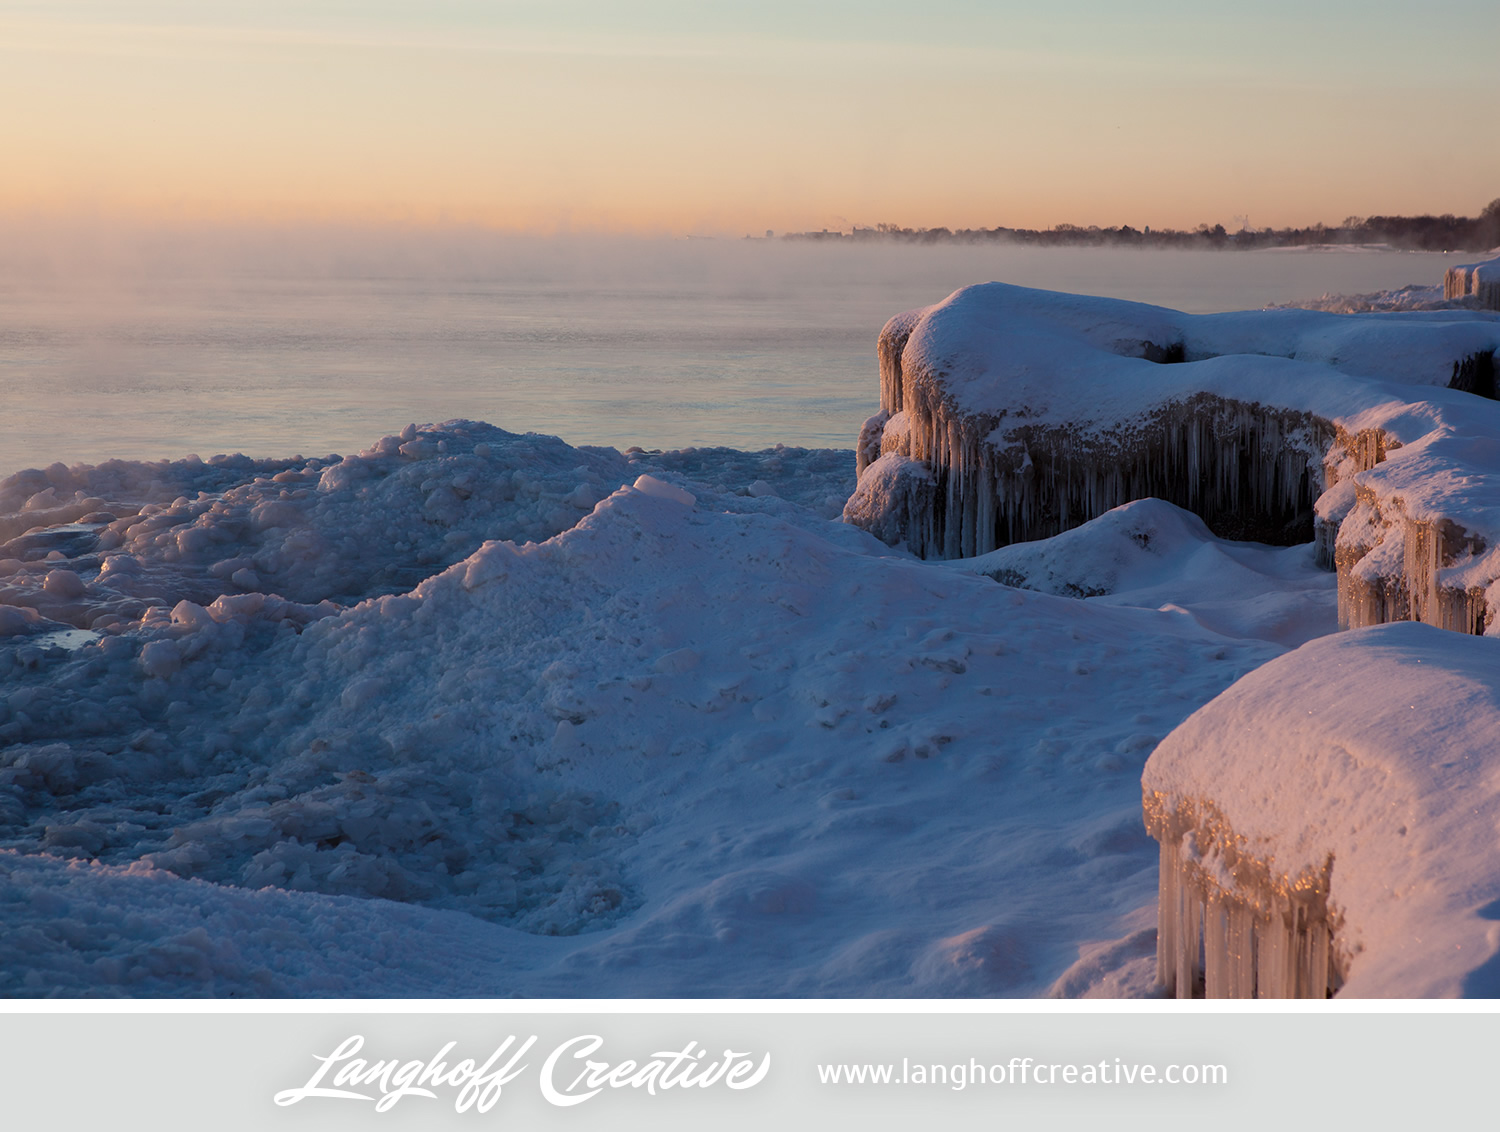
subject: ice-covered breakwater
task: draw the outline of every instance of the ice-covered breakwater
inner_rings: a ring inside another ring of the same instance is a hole
[[[1500,311],[1500,257],[1477,263],[1455,265],[1445,272],[1443,291],[1445,300],[1461,299],[1467,296],[1474,296],[1481,307]]]
[[[1244,678],[1186,720],[1160,744],[1144,768],[1143,791],[1147,828],[1161,844],[1158,975],[1179,997],[1322,997],[1335,991],[1351,996],[1490,996],[1500,993],[1495,926],[1500,899],[1500,865],[1494,834],[1500,811],[1496,772],[1500,749],[1500,652],[1493,644],[1406,623],[1312,641]]]
[[[881,410],[863,428],[858,447],[860,481],[844,517],[925,557],[973,557],[1005,545],[1053,536],[1133,499],[1157,496],[1197,513],[1221,536],[1287,544],[1317,538],[1321,560],[1340,574],[1340,620],[1351,626],[1408,618],[1477,633],[1493,620],[1489,586],[1500,574],[1500,517],[1489,501],[1500,498],[1500,409],[1493,400],[1500,318],[1472,310],[1347,316],[1291,309],[1198,316],[1127,302],[991,284],[964,288],[937,305],[893,317],[880,336]]]

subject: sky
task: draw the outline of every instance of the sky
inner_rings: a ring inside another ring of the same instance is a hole
[[[1045,227],[1060,223],[1173,227],[1337,223],[1349,215],[1476,212],[1500,194],[1500,149],[1492,111],[1500,6],[1495,1],[1265,0],[1255,7],[1204,0],[889,3],[687,0],[159,0],[0,0],[0,218],[121,217],[159,222],[453,224],[524,230],[734,234],[868,225]]]

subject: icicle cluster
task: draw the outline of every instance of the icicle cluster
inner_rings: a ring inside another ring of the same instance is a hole
[[[1354,476],[1377,465],[1385,459],[1388,450],[1400,446],[1381,429],[1368,429],[1352,434],[1338,427],[1335,441],[1324,460],[1324,478],[1327,488],[1317,502],[1314,529],[1316,561],[1320,568],[1331,571],[1338,570],[1338,537],[1343,524],[1357,504],[1359,497]]]
[[[1253,854],[1211,802],[1173,798],[1147,791],[1143,802],[1147,829],[1161,843],[1158,918],[1158,980],[1178,998],[1326,998],[1342,984],[1347,962],[1337,947],[1338,916],[1330,904],[1331,856],[1321,868],[1290,877],[1279,874],[1264,860]]]
[[[1440,585],[1439,571],[1462,550],[1473,551],[1475,543],[1448,520],[1413,520],[1402,516],[1381,525],[1379,502],[1368,489],[1356,488],[1359,505],[1373,516],[1366,522],[1346,520],[1335,547],[1340,627],[1351,629],[1408,619],[1455,631],[1483,635],[1489,622],[1485,589]],[[1378,541],[1372,544],[1366,538],[1373,531]]]
[[[1370,429],[1353,435],[1340,431],[1324,467],[1331,491],[1320,502],[1316,536],[1319,564],[1337,572],[1339,624],[1344,628],[1359,628],[1396,621],[1418,621],[1448,630],[1483,635],[1488,624],[1487,599],[1483,586],[1442,584],[1441,571],[1458,560],[1484,551],[1485,541],[1448,519],[1414,519],[1400,512],[1400,499],[1385,499],[1352,477],[1379,464],[1399,445],[1382,430]],[[1335,494],[1331,488],[1346,481],[1352,490],[1341,494],[1344,506],[1329,506],[1326,501]]]
[[[1456,265],[1447,269],[1444,280],[1444,298],[1450,300],[1472,295],[1477,296],[1483,308],[1500,310],[1500,258],[1479,263]]]
[[[1334,441],[1334,427],[1312,415],[1200,393],[1107,431],[1089,432],[1066,426],[1016,424],[999,433],[1003,415],[955,412],[944,391],[941,374],[903,372],[902,352],[916,320],[906,316],[892,321],[880,338],[881,413],[867,421],[858,445],[860,476],[878,457],[892,454],[925,464],[935,479],[930,518],[924,523],[902,522],[909,548],[922,557],[971,557],[1011,543],[1051,537],[1137,498],[1158,497],[1196,512],[1219,534],[1287,545],[1313,537],[1313,504],[1323,490],[1323,455]],[[908,516],[914,509],[888,498]]]

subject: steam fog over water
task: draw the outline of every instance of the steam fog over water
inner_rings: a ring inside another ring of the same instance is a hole
[[[0,255],[0,474],[52,463],[242,451],[254,455],[347,453],[407,424],[468,417],[513,430],[553,433],[573,443],[666,448],[707,445],[848,447],[878,399],[875,336],[892,313],[938,301],[959,286],[989,280],[1132,299],[1197,312],[1257,308],[1271,303],[1437,282],[1453,256],[1395,252],[1184,253],[1101,249],[860,246],[773,241],[502,237],[475,233],[381,236],[352,232],[255,236],[220,232],[209,236],[11,241]]]

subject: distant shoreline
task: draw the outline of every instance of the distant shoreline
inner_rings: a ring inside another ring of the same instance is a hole
[[[746,240],[773,239],[788,241],[919,244],[975,244],[998,243],[1035,246],[1138,247],[1177,249],[1249,250],[1276,248],[1301,248],[1482,253],[1500,246],[1500,198],[1494,199],[1474,218],[1450,215],[1349,217],[1334,228],[1321,223],[1301,228],[1257,229],[1245,225],[1231,233],[1221,224],[1201,224],[1191,231],[1122,225],[1106,228],[1065,224],[1046,229],[996,227],[987,229],[907,228],[896,225],[855,226],[850,230],[791,232],[778,235],[768,229],[764,237],[746,235]]]

